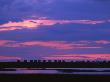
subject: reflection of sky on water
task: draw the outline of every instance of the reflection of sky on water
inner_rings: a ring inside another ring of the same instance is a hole
[[[42,70],[44,69],[40,70],[42,69],[37,70],[33,69],[35,70],[30,69],[30,70],[26,68],[16,68],[18,69],[14,68],[12,68],[17,70],[15,71],[0,71],[0,74],[73,74],[86,75],[102,75],[100,74],[106,75],[110,75],[110,72],[104,72],[104,70],[110,70],[110,68],[70,68],[71,71],[71,69],[78,70],[95,70],[98,72],[88,72],[90,71],[86,72],[74,72],[76,71],[71,72],[67,72],[59,71],[58,69],[62,70],[60,69],[65,70],[70,70],[68,69],[64,69],[66,68],[61,69],[63,68],[58,68],[57,71],[54,67],[53,69],[49,68],[48,70]]]

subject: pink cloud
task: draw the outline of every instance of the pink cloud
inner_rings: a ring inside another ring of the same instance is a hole
[[[91,44],[92,42],[90,44],[90,41],[88,41],[89,43],[85,43],[85,41],[74,42],[60,41],[29,41],[21,42],[6,40],[0,40],[0,46],[7,47],[26,47],[39,46],[52,48],[59,49],[71,49],[82,48],[83,49],[88,48],[86,49],[91,48],[89,49],[96,48],[102,48],[104,47],[97,45],[99,46],[95,45],[94,46]]]
[[[20,57],[10,56],[0,56],[0,60],[21,60],[21,58]]]
[[[98,41],[94,41],[98,44],[110,44],[110,41],[106,40],[100,40]]]
[[[74,61],[81,60],[110,60],[110,54],[68,54],[64,55],[56,55],[44,57],[41,58],[48,60],[76,60]]]
[[[38,19],[34,20],[36,19],[28,20],[24,20],[20,22],[14,22],[10,21],[10,22],[3,24],[0,25],[0,31],[10,31],[14,30],[27,29],[36,29],[40,27],[41,26],[51,26],[57,24],[91,24],[91,25],[104,23],[107,21],[101,20],[55,20],[43,18],[39,19],[41,18]]]
[[[23,28],[19,27],[0,27],[0,31],[8,31],[19,30]]]
[[[72,49],[72,45],[68,43],[67,43],[64,41],[29,41],[31,42],[27,42],[21,43],[21,45],[26,46],[41,46],[53,48],[60,49]]]
[[[65,41],[36,41],[38,40],[32,41],[26,41],[22,42],[7,40],[0,40],[0,46],[5,47],[28,47],[39,46],[51,48],[58,49],[80,49],[78,48],[87,49],[91,49],[95,48],[93,49],[98,48],[103,48],[104,44],[106,47],[106,44],[110,44],[110,41],[108,40],[104,40],[90,41],[82,41],[84,40],[80,41],[75,41],[71,42]]]
[[[28,42],[24,42],[16,44],[15,43],[15,47],[18,47],[19,44],[19,47],[23,47],[32,46],[40,46],[53,48],[58,49],[68,49],[81,48],[102,48],[98,46],[89,46],[84,44],[74,43],[68,43],[65,41],[26,41]]]
[[[0,40],[0,46],[8,46],[8,44],[13,43],[16,41],[6,40]]]

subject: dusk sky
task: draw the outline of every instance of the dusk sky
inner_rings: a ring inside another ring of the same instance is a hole
[[[6,60],[27,59],[46,59],[53,60],[57,59],[70,60],[109,60],[110,58],[110,0],[0,0],[0,61],[2,60]]]

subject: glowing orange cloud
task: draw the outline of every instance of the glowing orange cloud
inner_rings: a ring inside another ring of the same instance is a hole
[[[0,60],[21,60],[21,58],[20,57],[10,56],[0,56]]]
[[[11,22],[11,21],[7,23],[0,26],[1,27],[21,27],[28,28],[32,28],[37,26],[37,23],[35,23],[30,20],[25,20],[21,22]]]
[[[110,54],[67,54],[65,55],[55,55],[46,57],[42,57],[43,59],[50,60],[76,60],[74,61],[79,60],[110,60]]]
[[[57,24],[75,24],[73,23],[78,24],[93,24],[91,25],[97,24],[104,23],[107,21],[101,20],[96,20],[98,21],[94,20],[58,20],[44,19],[37,19],[35,20],[26,20],[19,22],[11,22],[11,21],[7,23],[3,24],[0,25],[0,31],[9,31],[13,30],[28,29],[35,29],[40,27],[41,26],[51,26]]]

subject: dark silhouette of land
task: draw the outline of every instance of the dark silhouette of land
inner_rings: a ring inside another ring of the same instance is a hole
[[[57,68],[110,68],[110,61],[71,61],[67,62],[63,60],[52,60],[54,61],[48,60],[24,60],[22,61],[18,60],[15,62],[0,62],[0,70],[5,71],[7,71],[7,69],[3,69],[8,67],[8,71],[16,71],[10,68],[26,68],[30,69],[35,68],[35,69],[40,68],[44,69],[49,68],[54,68],[59,70],[57,71],[66,72],[74,72],[72,71],[79,72],[89,72],[87,71],[92,72],[97,72],[94,70],[76,70],[72,69],[66,70],[61,70]],[[105,82],[110,81],[110,75],[90,75],[82,74],[84,75],[76,74],[62,74],[64,73],[58,74],[10,74],[0,73],[0,81],[3,82],[7,81],[8,82],[25,81],[23,82],[28,81],[34,82],[38,81],[40,82],[44,81],[48,81],[49,82],[49,81],[53,82],[52,81],[56,82],[56,81],[64,82],[68,81],[66,82],[91,82],[89,81],[96,82],[94,81],[99,82]],[[110,70],[107,70],[107,72],[110,71]]]
[[[31,61],[23,60],[24,61],[17,60],[17,62],[0,62],[0,68],[45,68],[43,69],[48,68],[110,68],[110,61],[71,61],[67,62],[63,60],[53,60],[55,61],[47,60],[29,60]]]

